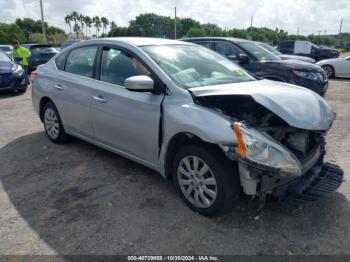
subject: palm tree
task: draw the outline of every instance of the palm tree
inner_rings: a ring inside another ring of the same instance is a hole
[[[76,34],[77,39],[80,31],[80,27],[76,22],[73,28],[73,30]]]
[[[89,28],[89,34],[91,37],[91,28],[93,21],[92,23],[92,18],[88,16],[85,16],[84,20],[86,27],[86,37],[87,35],[87,28]]]
[[[77,37],[78,37],[78,35],[76,29],[79,28],[80,30],[80,27],[79,27],[77,22],[79,17],[79,14],[75,11],[73,11],[70,16],[71,16],[71,18],[74,22],[73,31],[75,32]]]
[[[84,21],[84,17],[81,13],[78,17],[79,22],[80,22],[82,35],[84,32],[84,23],[85,25]]]
[[[105,33],[105,31],[107,27],[108,24],[109,26],[109,21],[106,17],[102,17],[101,20],[103,27],[103,36]]]
[[[71,23],[72,17],[70,15],[66,15],[64,19],[66,24],[68,24],[70,29],[70,37],[71,35],[71,30],[72,32]]]
[[[99,33],[98,35],[101,25],[101,21],[99,17],[97,16],[96,15],[93,19],[93,22],[96,29],[96,36],[98,39]]]

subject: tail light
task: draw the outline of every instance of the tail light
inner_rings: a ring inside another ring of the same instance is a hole
[[[31,71],[31,78],[33,79],[38,76],[38,72],[37,71],[33,71],[32,73]]]

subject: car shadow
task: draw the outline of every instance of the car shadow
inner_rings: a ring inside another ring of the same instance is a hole
[[[287,209],[269,199],[262,213],[257,213],[255,209],[249,207],[250,199],[243,196],[232,212],[223,216],[209,218],[201,216],[185,206],[170,182],[166,182],[154,171],[114,154],[81,141],[75,140],[62,146],[50,143],[43,132],[39,132],[21,137],[0,148],[1,169],[0,176],[2,185],[10,202],[3,208],[7,210],[15,208],[22,219],[16,219],[2,215],[3,221],[12,221],[11,227],[19,227],[23,221],[39,236],[38,240],[23,231],[11,236],[11,240],[3,243],[11,250],[16,242],[16,236],[25,242],[16,252],[23,254],[34,252],[40,253],[40,239],[59,255],[94,254],[214,254],[315,254],[348,253],[350,225],[350,205],[346,197],[340,193],[335,193],[326,200],[306,206],[301,209]]]
[[[23,95],[23,93],[21,93],[13,91],[1,91],[0,89],[0,100],[5,99],[7,99],[19,96],[19,95]]]
[[[343,81],[347,82],[350,82],[350,78],[337,77],[335,78],[331,78],[330,80],[334,81],[338,81],[345,82]]]

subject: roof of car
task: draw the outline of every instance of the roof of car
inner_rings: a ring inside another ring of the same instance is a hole
[[[208,40],[222,40],[236,42],[253,42],[250,40],[245,39],[230,37],[196,37],[192,38],[185,38],[180,40],[188,41]]]
[[[163,45],[178,44],[182,44],[180,45],[187,44],[182,41],[161,38],[143,37],[112,37],[114,38],[109,38],[95,39],[97,40],[94,40],[99,42],[105,40],[112,40],[124,42],[137,46],[154,45]],[[90,41],[86,41],[84,42],[88,42]],[[186,43],[189,44],[191,43]]]

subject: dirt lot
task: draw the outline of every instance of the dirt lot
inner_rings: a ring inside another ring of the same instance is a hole
[[[225,216],[217,218],[205,218],[193,212],[184,205],[174,189],[171,183],[163,181],[159,175],[148,169],[116,155],[78,140],[62,146],[51,144],[44,134],[42,124],[32,110],[30,91],[23,95],[0,95],[0,254],[187,254],[350,254],[350,183],[346,182],[327,200],[298,209],[286,209],[269,200],[262,216],[257,218],[254,210],[247,208],[248,199],[243,198],[233,212]],[[328,137],[328,160],[342,166],[345,171],[345,179],[350,180],[350,81],[343,79],[331,81],[327,99],[337,112],[337,119]]]

